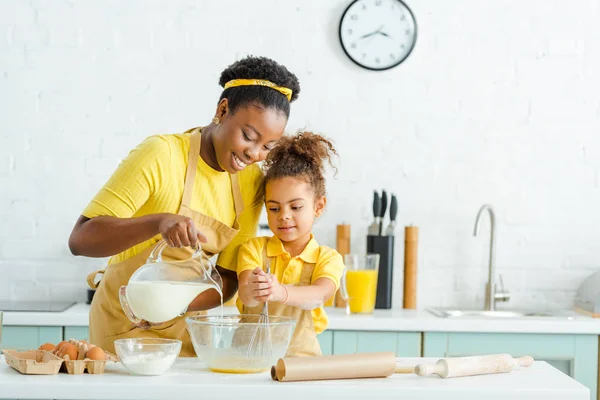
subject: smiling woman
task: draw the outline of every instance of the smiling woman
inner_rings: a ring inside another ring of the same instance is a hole
[[[90,338],[92,343],[113,352],[113,342],[117,339],[141,336],[179,339],[183,341],[181,356],[194,356],[184,318],[220,304],[221,299],[216,290],[209,290],[196,297],[188,307],[188,313],[158,326],[133,326],[121,308],[117,291],[146,260],[161,238],[171,247],[163,251],[163,256],[176,259],[189,258],[198,242],[202,242],[202,248],[209,257],[218,253],[217,270],[222,275],[224,300],[231,298],[237,290],[237,256],[239,245],[255,235],[261,210],[260,197],[262,174],[256,163],[265,159],[270,150],[283,134],[290,112],[290,103],[298,97],[300,89],[296,76],[274,61],[263,57],[248,57],[232,64],[222,72],[219,82],[223,89],[210,125],[190,129],[184,133],[150,136],[128,155],[86,208],[76,223],[69,240],[69,246],[73,254],[94,257],[111,256],[107,268],[88,277],[88,284],[96,290],[90,309]],[[99,284],[95,278],[103,274]]]

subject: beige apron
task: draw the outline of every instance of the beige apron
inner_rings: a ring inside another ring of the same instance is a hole
[[[314,327],[313,319],[311,311],[279,303],[268,302],[268,312],[269,316],[282,316],[294,318],[296,321],[296,326],[285,357],[316,356],[322,355],[321,350]],[[312,277],[316,263],[305,263],[302,267],[300,279],[296,286],[306,286],[311,284]],[[255,307],[243,306],[243,314],[261,314],[263,306],[262,304]],[[271,263],[271,258],[266,255],[267,244],[264,245],[263,252],[263,270],[266,270],[267,263]]]
[[[156,246],[158,242],[136,255],[119,263],[108,265],[106,269],[88,275],[87,280],[89,286],[96,289],[91,306],[89,318],[90,342],[110,352],[115,352],[113,343],[116,339],[141,337],[178,339],[182,341],[181,357],[196,356],[186,328],[185,318],[192,315],[206,314],[203,312],[189,312],[182,316],[147,329],[136,328],[127,317],[121,307],[118,293],[120,286],[126,285],[134,272],[145,263],[149,255]],[[237,175],[230,175],[236,216],[233,228],[209,216],[194,210],[190,207],[201,144],[200,128],[191,129],[189,156],[182,199],[178,214],[186,216],[192,219],[197,229],[207,237],[208,242],[202,244],[203,251],[210,257],[222,251],[231,241],[239,231],[238,219],[243,210],[244,206],[239,186]],[[191,248],[174,248],[166,247],[163,251],[163,257],[167,259],[189,259],[193,253]],[[97,274],[104,274],[99,284],[94,282]]]

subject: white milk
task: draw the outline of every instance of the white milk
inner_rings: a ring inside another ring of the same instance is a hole
[[[203,283],[167,282],[163,281],[143,281],[139,282],[129,282],[127,286],[127,300],[135,316],[146,321],[154,323],[161,323],[172,319],[178,316],[187,309],[188,306],[197,295],[211,288],[215,289],[215,286],[209,284]]]

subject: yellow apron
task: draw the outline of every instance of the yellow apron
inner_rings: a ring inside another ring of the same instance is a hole
[[[186,327],[185,318],[192,315],[206,314],[203,312],[189,312],[170,321],[144,329],[135,327],[127,317],[121,307],[118,295],[120,286],[126,285],[134,272],[145,263],[149,255],[156,246],[158,242],[136,255],[119,263],[108,265],[105,270],[97,271],[88,275],[87,280],[89,286],[96,289],[90,309],[89,322],[90,342],[110,352],[114,352],[114,341],[118,339],[142,337],[178,339],[182,341],[181,357],[196,356]],[[207,237],[208,242],[201,245],[208,257],[221,252],[231,241],[239,231],[238,219],[244,208],[237,175],[230,175],[236,216],[232,227],[221,222],[190,207],[201,144],[200,128],[191,129],[189,156],[182,199],[178,214],[186,216],[192,219],[197,229]],[[193,253],[191,248],[174,248],[166,247],[162,254],[167,259],[189,259]],[[98,274],[103,274],[101,281],[95,284],[95,279]]]
[[[282,316],[294,318],[297,322],[285,357],[316,356],[322,355],[321,350],[314,327],[313,319],[311,310],[304,310],[300,308],[278,303],[268,302],[268,312],[269,316]],[[301,270],[300,279],[296,286],[306,286],[311,284],[312,277],[316,263],[304,263]],[[263,305],[252,307],[248,307],[244,305],[243,310],[245,314],[261,314]],[[266,264],[271,262],[271,258],[266,256],[266,251],[267,245],[265,244],[263,251],[263,268],[266,272]]]

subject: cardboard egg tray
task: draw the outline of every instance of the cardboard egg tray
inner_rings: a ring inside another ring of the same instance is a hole
[[[23,374],[42,375],[50,375],[62,372],[75,375],[82,374],[87,371],[90,374],[99,374],[104,373],[105,367],[108,361],[114,362],[119,360],[116,356],[106,351],[107,360],[91,360],[83,357],[81,352],[78,360],[71,360],[63,359],[45,350],[36,350],[20,351],[7,349],[2,351],[8,365]]]
[[[52,375],[58,373],[62,365],[64,360],[46,351],[42,350],[19,351],[6,349],[1,351],[5,355],[5,359],[8,365],[23,374],[42,375]]]

